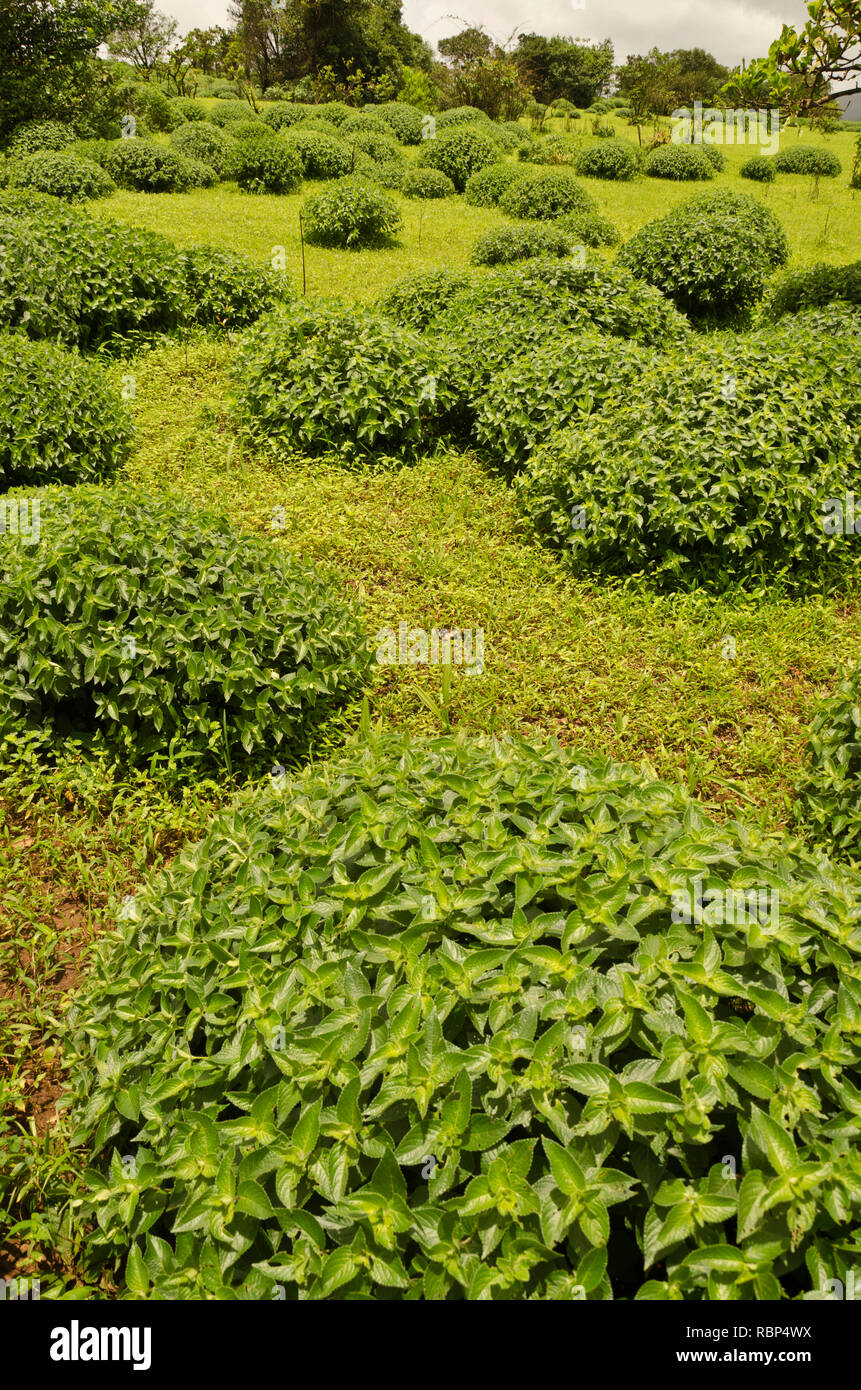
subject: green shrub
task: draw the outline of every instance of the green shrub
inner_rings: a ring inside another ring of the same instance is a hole
[[[586,212],[582,213],[572,213],[554,220],[554,230],[570,232],[573,245],[581,244],[590,247],[609,246],[616,245],[620,240],[620,234],[615,226],[607,219],[596,213]]]
[[[183,269],[181,255],[171,242],[155,233],[89,218],[60,204],[51,209],[47,199],[30,210],[0,217],[0,325],[23,328],[31,338],[51,337],[88,351],[137,335],[170,330],[181,321],[183,310]]]
[[[296,126],[287,128],[307,132],[313,132],[323,134],[331,138],[340,139],[339,127],[332,122],[320,117],[304,116]]]
[[[242,254],[203,245],[183,252],[184,286],[189,305],[189,320],[200,326],[235,329],[247,326],[291,296],[292,292],[285,274],[253,266]]]
[[[600,139],[605,140],[614,138],[616,133],[614,128],[610,123],[602,122],[596,119],[592,123],[592,134]]]
[[[634,149],[626,142],[616,139],[608,139],[598,145],[587,147],[577,159],[576,168],[577,175],[616,180],[628,180],[634,177],[638,169],[638,161]]]
[[[837,177],[842,171],[841,161],[832,152],[824,148],[812,148],[798,145],[778,151],[772,158],[773,165],[781,173],[808,175],[827,177]]]
[[[229,127],[229,134],[234,140],[242,142],[264,138],[268,139],[272,138],[272,129],[265,122],[259,119],[249,119],[242,121],[232,122]]]
[[[726,166],[726,160],[724,155],[716,146],[704,144],[701,148],[705,157],[716,172],[722,172]]]
[[[173,128],[176,129],[181,123],[208,121],[208,109],[203,103],[191,98],[184,98],[180,97],[172,100],[171,104],[175,114],[176,120]]]
[[[662,143],[648,154],[644,164],[644,171],[649,177],[683,181],[707,180],[714,177],[714,169],[700,146],[690,146]]]
[[[341,102],[336,100],[323,103],[313,108],[318,115],[332,123],[335,127],[339,127],[352,115],[352,108]]]
[[[809,268],[786,275],[778,284],[765,308],[765,316],[775,320],[788,313],[797,313],[801,310],[821,306],[837,301],[861,306],[861,261],[843,265],[834,265],[819,263]]]
[[[109,196],[115,189],[115,184],[108,174],[97,163],[60,152],[44,151],[26,156],[12,164],[9,173],[9,181],[12,186],[33,189],[74,203]]]
[[[842,497],[856,465],[855,421],[861,417],[861,384],[851,365],[861,348],[861,313],[834,305],[744,337],[709,337],[693,348],[657,359],[632,392],[621,389],[601,413],[554,437],[532,454],[520,483],[520,497],[540,537],[564,555],[577,573],[613,575],[648,574],[650,582],[667,589],[782,581],[797,587],[823,584],[831,575],[843,586],[848,572],[861,573],[861,566],[848,541],[825,533],[822,506],[827,498]]]
[[[682,790],[606,760],[515,740],[454,736],[421,741],[397,734],[369,740],[280,787],[253,790],[216,818],[204,839],[140,888],[111,931],[98,937],[90,971],[60,1036],[71,1076],[71,1134],[89,1150],[85,1215],[128,1297],[158,1299],[513,1301],[789,1299],[848,1275],[860,1185],[854,1081],[859,1063],[858,880],[851,870],[827,870],[794,843],[714,820]],[[740,1177],[728,1176],[724,1154],[739,1155]]]
[[[235,102],[242,100],[236,89],[228,83],[222,82],[217,83],[213,86],[211,95],[217,99],[226,101]]]
[[[402,157],[396,141],[383,131],[367,128],[347,131],[345,124],[341,129],[344,140],[377,163],[390,162]]]
[[[274,194],[284,194],[293,192],[299,187],[303,174],[303,162],[298,151],[287,141],[271,137],[264,140],[247,141],[240,146],[236,177],[240,188],[248,192]]]
[[[717,191],[685,200],[664,217],[641,228],[619,253],[620,262],[671,298],[681,311],[695,318],[708,316],[724,320],[745,310],[761,298],[772,270],[786,263],[789,248],[779,220],[758,200],[746,194]]]
[[[368,643],[355,612],[333,585],[269,540],[237,533],[231,525],[184,499],[156,498],[125,487],[120,491],[85,488],[46,491],[41,501],[41,544],[16,543],[0,583],[0,733],[38,728],[51,743],[68,735],[135,765],[163,754],[195,771],[224,764],[257,770],[302,752],[311,729],[340,702],[360,689],[369,669]]]
[[[250,438],[281,453],[336,454],[347,460],[366,460],[383,451],[413,457],[433,444],[450,399],[434,351],[416,336],[363,308],[352,309],[335,302],[293,305],[289,310],[262,321],[250,334],[236,364],[237,416]]]
[[[417,145],[421,143],[423,113],[416,107],[404,102],[393,101],[379,105],[377,111],[385,126],[401,145]]]
[[[132,137],[113,142],[105,154],[103,165],[117,186],[147,192],[182,192],[193,186],[194,176],[187,160],[174,149],[139,137]]]
[[[163,92],[152,82],[135,83],[128,93],[128,108],[137,117],[143,118],[149,130],[161,132],[169,131],[183,119],[181,114]]]
[[[418,157],[418,165],[438,169],[450,179],[459,193],[463,191],[469,178],[480,170],[501,160],[500,151],[491,138],[480,129],[468,127],[438,131],[434,139],[424,141]]]
[[[542,173],[529,173],[511,185],[500,197],[498,207],[507,214],[518,218],[551,220],[571,212],[590,212],[595,210],[595,204],[590,194],[567,172],[557,171]]]
[[[430,199],[446,198],[454,195],[456,190],[451,180],[439,170],[432,168],[409,168],[405,174],[400,185],[404,196],[411,198]]]
[[[555,224],[549,228],[541,226],[504,226],[485,233],[475,242],[470,259],[475,265],[500,265],[509,264],[538,256],[565,256],[571,253],[573,241],[570,232],[558,230]]]
[[[219,176],[213,168],[202,161],[192,157],[184,157],[185,173],[188,188],[205,188],[212,187],[219,182]]]
[[[493,123],[486,127],[482,127],[489,135],[501,152],[516,154],[530,139],[528,132],[514,122],[509,123]]]
[[[234,123],[247,120],[253,113],[251,106],[234,95],[234,100],[228,99],[229,103],[218,107],[210,107],[208,119],[216,125],[228,128]]]
[[[102,368],[52,343],[31,341],[19,333],[0,333],[0,490],[57,482],[79,483],[112,476],[130,451],[131,426],[118,394],[106,382]]]
[[[740,176],[750,180],[762,182],[773,182],[776,178],[776,171],[772,160],[764,156],[753,156],[742,164],[739,170]]]
[[[399,158],[395,160],[384,161],[377,164],[370,160],[367,169],[360,171],[363,176],[385,188],[400,189],[408,173],[415,173],[419,172]]]
[[[519,145],[519,157],[521,161],[541,165],[564,166],[573,167],[577,162],[583,147],[581,139],[558,134],[547,134],[525,145]]]
[[[855,665],[838,685],[836,691],[817,702],[810,727],[806,763],[796,786],[795,818],[805,832],[830,856],[847,856],[856,861],[861,857],[861,712],[861,665]]]
[[[325,189],[307,199],[302,208],[304,233],[308,240],[322,245],[349,248],[385,244],[402,224],[401,214],[396,204],[382,190],[355,180],[342,179],[329,189]]]
[[[556,431],[588,420],[608,401],[638,390],[638,379],[648,368],[654,355],[652,350],[584,328],[563,340],[538,347],[502,367],[491,376],[476,402],[474,437],[493,462],[511,474],[524,465],[538,445],[545,443]]]
[[[389,128],[385,120],[373,110],[369,111],[352,112],[346,120],[341,123],[340,130],[345,139],[357,133],[373,133],[387,135]]]
[[[7,151],[10,157],[15,158],[42,151],[60,151],[65,149],[76,140],[76,132],[68,125],[55,120],[25,122],[16,126],[8,140]]]
[[[524,176],[525,171],[514,165],[500,163],[487,166],[469,178],[465,186],[464,193],[467,203],[476,206],[488,207],[497,205],[503,193],[515,182]]]
[[[435,117],[438,130],[452,127],[473,124],[490,125],[490,120],[486,113],[478,108],[470,105],[464,105],[437,112]]]
[[[221,179],[234,177],[239,166],[240,151],[234,139],[219,127],[209,122],[196,121],[183,123],[171,135],[172,143],[183,157],[200,160],[213,169]]]
[[[291,127],[298,123],[312,109],[300,103],[283,102],[267,106],[263,114],[263,119],[276,130],[280,130],[285,127]]]
[[[320,132],[306,131],[299,127],[292,127],[284,141],[297,151],[301,159],[305,177],[312,179],[331,179],[340,178],[352,172],[356,152],[343,141]]]
[[[376,303],[377,309],[403,327],[420,331],[427,327],[428,323],[445,309],[455,296],[470,285],[471,277],[465,273],[441,269],[414,273],[399,279]]]

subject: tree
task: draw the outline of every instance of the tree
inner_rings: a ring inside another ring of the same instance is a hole
[[[221,26],[213,26],[207,29],[194,28],[187,33],[182,43],[191,58],[194,67],[207,76],[219,76],[224,74],[228,46],[230,42],[230,35],[226,29]]]
[[[134,7],[136,11],[133,22],[116,30],[108,39],[109,50],[113,56],[131,63],[148,81],[154,72],[165,60],[177,37],[178,22],[155,9],[154,0],[141,0]]]
[[[21,121],[49,117],[99,127],[113,118],[121,109],[118,80],[107,64],[97,61],[98,48],[117,27],[133,22],[138,6],[130,0],[0,0],[0,138]]]
[[[441,39],[436,47],[443,59],[455,69],[463,70],[492,56],[494,45],[491,39],[481,28],[471,27],[463,30],[456,35]]]
[[[523,80],[533,91],[537,100],[546,105],[563,98],[580,108],[590,106],[608,85],[613,69],[614,56],[612,42],[608,39],[596,45],[558,35],[551,38],[530,33],[520,35],[513,57]]]
[[[618,69],[619,93],[630,105],[633,117],[642,119],[670,114],[676,108],[690,106],[697,100],[711,106],[729,75],[729,70],[703,49],[664,51],[654,48],[646,55],[629,56],[626,63]]]
[[[739,103],[773,105],[792,115],[816,111],[839,99],[861,92],[861,0],[813,0],[807,6],[809,20],[800,32],[786,25],[771,47],[767,58],[755,60],[734,72],[725,87],[725,94]]]

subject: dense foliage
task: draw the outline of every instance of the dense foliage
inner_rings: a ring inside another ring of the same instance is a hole
[[[806,766],[796,788],[795,816],[809,836],[830,855],[847,856],[856,861],[861,857],[861,665],[856,664],[838,685],[836,691],[817,701],[810,729]]]
[[[496,206],[504,192],[523,175],[524,171],[512,164],[496,164],[487,166],[469,177],[464,189],[465,199],[470,205],[487,207]]]
[[[216,125],[207,121],[193,121],[180,124],[171,135],[171,141],[183,156],[195,158],[210,166],[222,179],[236,176],[240,152],[234,139]]]
[[[240,146],[237,163],[236,178],[240,188],[251,193],[284,194],[295,191],[301,183],[303,172],[303,163],[298,152],[288,142],[273,137],[263,140],[248,141]]]
[[[457,294],[468,287],[472,278],[466,273],[442,269],[431,271],[417,272],[399,279],[377,302],[377,309],[403,327],[419,330],[425,329],[432,319],[443,311]]]
[[[765,315],[776,320],[786,313],[796,313],[805,308],[817,307],[836,301],[840,301],[861,306],[861,260],[844,265],[820,264],[785,275],[778,283],[765,308]]]
[[[595,211],[594,201],[586,189],[569,174],[561,170],[554,171],[530,173],[512,183],[501,195],[498,205],[503,212],[516,218],[552,220],[568,213]]]
[[[325,714],[362,686],[370,660],[359,618],[334,585],[267,540],[236,533],[230,525],[181,499],[153,498],[124,486],[122,492],[85,487],[46,491],[41,498],[41,538],[37,546],[20,539],[7,551],[0,587],[0,734],[37,729],[48,744],[72,736],[136,765],[160,755],[192,768],[245,764],[267,768],[302,749],[311,730]]]
[[[621,238],[618,230],[610,220],[594,212],[568,214],[554,220],[554,229],[570,233],[573,245],[583,245],[588,247],[611,246],[618,244]]]
[[[479,265],[503,265],[539,256],[563,256],[570,255],[574,239],[570,231],[560,230],[555,224],[549,227],[539,226],[504,226],[485,233],[477,239],[471,254],[471,263]]]
[[[90,1144],[89,1203],[104,1254],[120,1260],[129,1295],[167,1298],[408,1299],[777,1299],[819,1288],[851,1263],[861,1182],[854,1076],[860,1061],[858,879],[824,869],[794,846],[714,821],[681,790],[606,761],[519,742],[447,737],[414,743],[399,735],[372,740],[280,787],[253,791],[216,819],[205,839],[140,890],[112,933],[102,937],[67,1030],[76,1137]]]
[[[234,330],[247,326],[291,296],[292,291],[284,273],[256,267],[238,253],[213,247],[196,247],[182,253],[184,273],[184,287],[189,319],[200,326]]]
[[[108,173],[93,161],[54,151],[45,151],[29,155],[10,166],[9,186],[28,188],[73,202],[81,202],[108,196],[115,190],[114,182]]]
[[[420,165],[438,169],[450,178],[458,192],[462,192],[470,178],[479,171],[498,162],[500,158],[499,148],[491,138],[473,125],[457,125],[455,129],[438,131],[435,138],[424,141],[418,160]],[[444,113],[440,113],[439,123]]]
[[[749,180],[761,182],[774,182],[776,178],[776,171],[772,160],[765,156],[752,156],[741,165],[739,169],[740,176]]]
[[[147,192],[175,192],[184,191],[195,185],[196,179],[191,162],[172,148],[138,137],[134,137],[113,142],[104,151],[103,165],[115,183],[120,187]]]
[[[432,446],[452,399],[435,353],[417,335],[363,308],[348,308],[335,301],[309,304],[302,302],[264,320],[249,334],[235,367],[238,418],[252,439],[278,453],[334,454],[346,460],[367,460],[384,451],[411,457]]]
[[[329,189],[323,190],[307,199],[302,208],[304,233],[308,240],[322,245],[356,249],[366,246],[385,244],[402,225],[402,215],[396,203],[381,190],[359,180],[341,179]]]
[[[743,337],[705,339],[698,347],[657,357],[632,394],[622,386],[602,410],[532,453],[520,485],[521,499],[538,532],[581,573],[648,574],[652,583],[668,588],[778,579],[803,587],[860,570],[858,554],[842,534],[831,534],[824,524],[827,498],[844,498],[856,470],[857,422],[861,408],[861,382],[855,369],[861,344],[861,313],[835,304]]]
[[[0,489],[49,483],[76,483],[109,478],[125,459],[130,449],[131,426],[118,393],[106,382],[102,367],[52,343],[31,341],[21,334],[0,332]]]
[[[456,190],[450,178],[437,169],[431,168],[409,168],[399,185],[405,197],[424,199],[438,199],[453,196]]]
[[[634,177],[638,169],[637,153],[629,143],[614,138],[603,141],[582,151],[576,162],[576,171],[578,175],[615,180],[627,180]]]
[[[7,151],[12,158],[43,151],[62,151],[75,141],[75,132],[68,124],[51,120],[23,122],[14,129],[6,146]]]
[[[311,179],[331,179],[340,178],[352,172],[356,153],[344,142],[338,138],[316,131],[293,127],[284,141],[297,151],[301,159],[304,174]]]
[[[649,177],[683,181],[708,180],[714,176],[713,166],[707,158],[702,147],[678,145],[668,143],[660,145],[649,153],[644,164],[644,171]]]
[[[777,217],[753,196],[722,191],[698,195],[677,205],[670,213],[640,229],[620,251],[619,260],[631,271],[669,296],[681,311],[693,317],[708,316],[725,319],[747,309],[762,297],[769,275],[788,260],[788,243]]]
[[[842,170],[841,162],[833,152],[824,148],[812,148],[800,145],[795,145],[779,150],[772,158],[773,165],[781,173],[831,177],[838,177]]]

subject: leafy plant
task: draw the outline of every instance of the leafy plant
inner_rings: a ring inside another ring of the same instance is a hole
[[[113,491],[84,487],[48,490],[41,496],[41,539],[37,545],[9,535],[3,539],[5,560],[0,586],[0,735],[38,729],[49,747],[57,738],[72,737],[136,765],[169,748],[190,770],[223,765],[260,768],[299,754],[316,722],[360,688],[369,670],[368,644],[356,613],[333,582],[267,540],[237,533],[228,523],[182,499],[156,498],[126,487]]]
[[[778,283],[769,301],[764,307],[764,315],[775,320],[788,313],[797,313],[803,309],[820,306],[837,301],[861,306],[861,261],[843,265],[834,265],[822,263],[785,275]]]
[[[349,174],[353,169],[355,153],[345,142],[336,137],[294,126],[285,137],[285,142],[297,151],[301,159],[304,176],[313,179],[337,179]]]
[[[643,166],[645,174],[650,177],[682,181],[708,180],[714,177],[714,170],[702,147],[687,146],[670,143],[662,143],[648,154]]]
[[[391,101],[380,105],[376,110],[385,126],[401,145],[417,145],[421,142],[423,114],[417,107],[405,102]]]
[[[228,96],[225,92],[222,97],[222,105],[208,107],[208,119],[219,126],[228,129],[236,122],[248,120],[251,110],[250,106],[238,98],[238,94],[234,92]]]
[[[762,182],[774,182],[776,178],[776,171],[772,160],[764,156],[752,156],[741,165],[739,172],[741,177],[750,180]]]
[[[470,259],[475,265],[494,265],[509,264],[538,256],[565,256],[571,253],[573,237],[570,231],[558,230],[555,223],[552,227],[534,226],[504,226],[483,234],[474,245]]]
[[[442,269],[433,271],[417,272],[399,279],[376,303],[377,309],[402,327],[418,330],[424,329],[433,318],[442,312],[455,296],[471,284],[470,274]]]
[[[498,205],[503,212],[516,218],[551,220],[572,212],[595,212],[595,203],[591,196],[573,176],[561,170],[545,172],[529,173],[512,184],[500,197]]]
[[[123,462],[130,451],[131,427],[123,403],[104,377],[103,369],[50,342],[32,342],[21,334],[0,333],[0,492],[12,487],[58,482],[78,483],[109,478]],[[6,569],[5,536],[0,535]]]
[[[9,173],[9,183],[13,186],[33,189],[74,203],[109,196],[115,189],[115,184],[109,175],[95,162],[60,152],[44,151],[29,155],[12,164]]]
[[[600,411],[533,451],[518,486],[521,500],[538,533],[579,573],[648,576],[651,583],[666,589],[780,581],[795,588],[845,583],[848,574],[861,572],[857,553],[842,535],[829,535],[824,523],[827,498],[843,498],[854,475],[861,383],[851,366],[861,345],[861,314],[836,304],[741,338],[710,338],[682,352],[664,352],[641,377],[634,392],[621,386]]]
[[[469,177],[464,189],[465,201],[474,206],[488,207],[497,205],[503,193],[515,182],[524,176],[525,171],[515,165],[499,163],[487,166]]]
[[[233,137],[211,122],[205,121],[184,122],[175,129],[171,136],[172,143],[182,156],[200,160],[213,169],[221,179],[234,177],[237,171],[240,157],[240,151]]]
[[[402,216],[395,202],[379,189],[357,180],[341,179],[332,188],[323,190],[307,199],[301,208],[306,239],[323,245],[350,248],[385,244],[402,225]]]
[[[701,148],[705,157],[716,172],[722,172],[726,166],[726,159],[722,152],[714,145],[704,144]]]
[[[42,151],[60,151],[66,148],[76,140],[76,133],[70,125],[57,121],[47,120],[26,122],[17,126],[9,138],[6,148],[9,155],[14,158]]]
[[[815,148],[799,145],[793,145],[778,151],[772,158],[773,167],[782,173],[830,177],[837,177],[842,171],[842,164],[833,152],[824,148]]]
[[[293,192],[299,187],[303,174],[303,162],[298,152],[289,142],[272,137],[267,139],[247,141],[240,146],[236,175],[238,186],[247,192],[281,194]]]
[[[438,199],[453,196],[456,190],[451,180],[440,171],[432,168],[412,168],[407,171],[401,182],[400,187],[405,197],[424,199]]]
[[[435,117],[438,129],[446,129],[450,127],[479,124],[481,126],[489,126],[491,122],[486,112],[472,105],[462,105],[437,112]]]
[[[264,320],[249,334],[236,362],[237,416],[251,438],[277,452],[336,455],[345,460],[366,460],[387,450],[411,458],[433,445],[452,398],[435,352],[418,337],[365,309],[350,309],[335,301],[311,304],[299,303]]]
[[[450,179],[458,192],[463,192],[468,180],[479,171],[500,161],[502,153],[490,136],[474,126],[451,122],[444,124],[456,124],[457,128],[449,130],[441,128],[444,113],[440,112],[437,118],[437,131],[435,138],[424,141],[418,157],[418,165],[438,169]]]
[[[788,260],[788,244],[778,218],[753,196],[720,190],[687,199],[662,218],[643,226],[619,252],[620,263],[671,298],[679,310],[694,318],[709,316],[724,320],[748,309],[762,297],[769,275]]]
[[[256,789],[215,820],[206,838],[140,889],[116,930],[98,939],[91,972],[63,1035],[73,1086],[73,1138],[88,1143],[87,1206],[104,1259],[120,1264],[126,1297],[448,1300],[792,1299],[846,1274],[861,1195],[855,1074],[860,1063],[858,877],[825,868],[795,845],[715,822],[681,790],[605,760],[508,739],[372,737],[280,788]]]
[[[795,819],[809,836],[830,855],[846,856],[856,861],[861,857],[861,709],[858,690],[861,683],[861,665],[847,671],[834,692],[817,701],[810,729],[805,769],[796,787]]]
[[[604,140],[600,144],[587,147],[579,156],[576,162],[577,175],[616,180],[628,180],[633,178],[638,170],[638,162],[636,152],[628,142],[613,138]]]
[[[550,133],[519,147],[519,159],[531,164],[574,167],[583,148],[583,139]]]
[[[194,184],[194,175],[188,161],[174,149],[139,137],[131,137],[112,142],[104,154],[103,165],[117,186],[147,192],[180,192],[186,190]]]
[[[246,327],[293,295],[287,276],[280,272],[256,267],[238,253],[212,247],[194,247],[182,253],[184,272],[184,287],[189,306],[189,319],[200,326],[233,329]]]
[[[620,233],[613,223],[596,213],[590,212],[567,214],[554,220],[554,229],[570,233],[572,242],[576,245],[580,244],[590,247],[617,245],[620,240]]]
[[[342,138],[357,150],[365,154],[376,163],[387,163],[402,157],[397,142],[387,134],[383,125],[380,129],[372,128],[365,128],[348,130],[346,125],[339,130]]]

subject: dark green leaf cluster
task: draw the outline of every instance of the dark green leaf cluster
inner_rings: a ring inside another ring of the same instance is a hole
[[[370,246],[387,244],[402,225],[402,215],[396,203],[379,188],[357,179],[340,179],[330,188],[323,190],[307,199],[302,208],[304,233],[308,240],[322,245],[353,249]]]
[[[46,150],[32,154],[14,162],[10,167],[8,179],[10,186],[32,189],[71,202],[81,202],[109,196],[115,189],[115,184],[106,171],[93,161],[62,152]]]
[[[740,166],[739,173],[741,177],[749,180],[761,182],[774,182],[776,178],[776,171],[772,160],[765,156],[753,156]]]
[[[364,128],[344,133],[345,128],[341,127],[341,133],[343,138],[349,145],[365,155],[377,164],[388,163],[403,158],[400,149],[396,141],[384,129]]]
[[[188,318],[197,325],[208,328],[235,329],[247,327],[264,314],[292,297],[292,288],[284,273],[254,266],[238,253],[224,249],[204,246],[192,248],[182,253],[185,292],[189,307]]]
[[[571,255],[574,238],[570,231],[559,229],[556,223],[549,227],[530,225],[521,226],[515,225],[500,227],[485,233],[475,242],[470,258],[472,263],[478,265],[505,265],[535,257],[559,257]]]
[[[102,937],[67,1031],[76,1138],[89,1143],[88,1203],[105,1255],[121,1262],[131,1297],[444,1300],[771,1299],[808,1295],[844,1273],[857,1245],[861,1174],[857,1080],[861,1007],[858,878],[736,824],[718,826],[682,790],[606,761],[512,740],[386,737],[360,744],[281,788],[253,791],[216,819],[205,839],[137,893],[112,934]]]
[[[438,130],[458,126],[478,124],[483,125],[490,125],[491,123],[487,113],[480,109],[470,105],[466,105],[447,109],[437,112],[435,117]]]
[[[247,120],[252,113],[252,108],[246,103],[237,98],[237,93],[232,93],[230,98],[225,99],[222,104],[208,109],[208,119],[217,125],[229,129],[235,122]]]
[[[75,141],[76,135],[73,127],[58,121],[46,120],[21,123],[16,127],[9,138],[6,148],[7,153],[14,158],[42,151],[62,151]]]
[[[470,177],[486,167],[498,163],[501,159],[501,151],[494,141],[479,126],[456,124],[454,129],[442,129],[437,131],[435,138],[424,141],[418,157],[418,165],[435,168],[450,178],[458,192],[463,192]]]
[[[419,109],[408,103],[394,101],[381,104],[376,110],[385,126],[401,145],[417,145],[421,142],[423,115]]]
[[[525,219],[551,220],[570,213],[596,211],[594,200],[584,187],[570,174],[562,170],[528,173],[510,185],[501,196],[498,204],[501,210],[510,216]]]
[[[195,121],[182,123],[171,135],[171,141],[182,156],[197,159],[210,166],[220,178],[225,179],[235,177],[241,152],[232,136],[213,123],[206,121]]]
[[[353,168],[356,153],[342,139],[313,130],[307,130],[301,125],[290,128],[284,140],[285,144],[297,151],[301,160],[304,174],[309,179],[337,179],[349,174]]]
[[[701,147],[705,157],[716,172],[722,172],[726,166],[726,159],[722,152],[715,145],[703,144]]]
[[[411,458],[433,446],[453,399],[435,351],[415,334],[364,308],[349,308],[336,301],[297,304],[260,322],[247,338],[236,362],[237,416],[250,436],[264,446],[281,453],[328,454],[348,460],[368,460],[383,452]]]
[[[796,787],[795,817],[808,835],[830,855],[846,856],[857,862],[861,857],[861,665],[855,665],[838,685],[836,691],[818,701],[811,724],[805,769]],[[856,533],[856,544],[861,538]]]
[[[788,313],[796,313],[805,308],[818,307],[837,301],[861,306],[861,260],[843,265],[819,263],[811,267],[785,275],[777,285],[770,299],[764,308],[765,315],[774,320]]]
[[[782,173],[830,177],[837,177],[842,171],[842,165],[837,156],[830,150],[820,147],[813,148],[799,145],[779,150],[772,158],[772,163],[777,170]]]
[[[576,172],[582,176],[616,180],[631,180],[638,172],[638,161],[636,151],[628,142],[613,138],[605,140],[599,144],[587,147],[579,156],[576,163]]]
[[[856,368],[861,340],[861,313],[835,304],[743,337],[709,338],[678,352],[665,352],[642,374],[634,393],[623,385],[601,410],[554,437],[532,454],[519,484],[521,499],[539,534],[580,573],[623,575],[648,573],[652,582],[666,588],[782,580],[798,587],[859,571],[859,554],[845,536],[829,534],[824,523],[827,498],[843,498],[857,480],[857,421],[861,416],[861,385]]]
[[[388,130],[387,122],[373,109],[351,113],[347,119],[340,124],[340,131],[345,139],[359,133],[366,133],[387,134]]]
[[[683,181],[704,181],[714,177],[714,170],[702,147],[663,143],[649,153],[644,163],[644,171],[649,177]]]
[[[609,246],[617,245],[621,239],[619,231],[610,220],[594,212],[568,214],[554,220],[554,229],[570,232],[575,245],[581,244],[588,247]]]
[[[402,327],[420,331],[426,328],[432,319],[443,311],[456,295],[467,288],[472,282],[470,274],[442,269],[414,273],[398,280],[376,303],[377,309]]]
[[[369,646],[356,612],[334,583],[269,541],[239,533],[223,519],[201,512],[186,499],[154,498],[135,489],[50,489],[41,494],[40,543],[4,535],[4,561],[0,590],[0,734],[12,736],[24,729],[39,730],[49,743],[71,736],[135,765],[166,754],[198,771],[223,766],[269,767],[304,751],[310,731],[338,704],[360,691],[370,668]]]
[[[693,318],[732,319],[762,298],[769,275],[788,260],[788,243],[778,218],[753,196],[721,190],[695,196],[677,205],[671,212],[641,228],[619,252],[620,263],[668,296],[680,311]]]
[[[456,190],[450,178],[437,169],[431,168],[409,168],[399,185],[405,197],[424,199],[438,199],[453,196]]]
[[[310,115],[316,110],[322,112],[322,108],[315,108],[299,103],[286,102],[268,103],[262,117],[273,129],[278,130],[298,124],[306,115]]]
[[[77,483],[111,478],[130,452],[131,424],[118,393],[106,381],[102,366],[87,361],[51,342],[34,342],[19,333],[0,332],[0,494],[9,488],[55,483]],[[0,535],[3,560],[0,570],[5,570],[7,537]]]
[[[240,188],[248,193],[286,194],[295,191],[300,185],[303,174],[303,161],[298,151],[290,142],[272,136],[265,139],[247,141],[240,146],[236,172],[236,178]]]
[[[262,119],[250,118],[245,120],[231,123],[227,133],[236,141],[242,142],[264,138],[271,138],[273,130]]]
[[[504,192],[520,178],[524,176],[525,171],[513,164],[498,163],[489,165],[469,177],[464,189],[465,200],[469,205],[487,207],[496,206]]]
[[[193,161],[184,157],[174,149],[137,136],[111,142],[103,156],[103,165],[117,186],[144,192],[182,192],[194,186],[200,186],[200,174],[194,167]]]
[[[180,98],[172,99],[172,105],[177,118],[174,125],[174,130],[181,124],[193,121],[208,121],[208,109],[203,103],[191,98]]]

